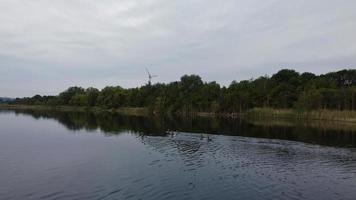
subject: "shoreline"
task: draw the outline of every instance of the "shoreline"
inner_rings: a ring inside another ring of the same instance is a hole
[[[52,106],[32,105],[18,105],[0,104],[0,111],[1,109],[14,110],[36,110],[40,111],[41,110],[48,111],[52,111],[73,112],[92,112],[97,113],[101,112],[116,113],[129,115],[142,116],[148,116],[149,114],[148,110],[145,108],[125,108],[111,109],[107,109],[99,107],[88,107],[68,106]]]
[[[306,121],[326,121],[350,123],[356,123],[356,111],[321,110],[304,111],[300,111],[293,109],[284,109],[262,108],[254,108],[242,113],[223,113],[201,112],[194,112],[186,113],[188,112],[175,113],[180,116],[195,117],[206,117],[223,118],[230,119],[243,118],[247,118],[263,120],[276,120],[283,119],[287,120]],[[128,115],[141,116],[158,115],[160,114],[150,113],[148,108],[142,107],[133,108],[131,107],[126,107],[114,109],[107,109],[99,107],[89,107],[67,106],[53,106],[31,105],[18,105],[0,104],[0,109],[17,110],[50,110],[68,112],[105,112],[123,114]]]

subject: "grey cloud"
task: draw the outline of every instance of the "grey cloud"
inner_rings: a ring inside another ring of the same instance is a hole
[[[46,94],[55,94],[71,85],[103,87],[107,85],[121,85],[125,87],[132,87],[144,84],[146,80],[144,67],[148,67],[160,77],[156,80],[166,82],[178,79],[184,73],[198,73],[206,80],[217,80],[221,83],[228,84],[234,79],[247,79],[274,72],[282,67],[292,67],[299,71],[309,71],[321,73],[346,67],[351,68],[356,66],[354,38],[356,30],[356,2],[352,0],[296,0],[292,1],[276,0],[253,0],[249,1],[235,0],[218,1],[208,0],[175,1],[157,0],[62,0],[58,1],[38,0],[34,1],[18,0],[2,0],[0,4],[0,87],[0,96],[30,96],[37,93]]]

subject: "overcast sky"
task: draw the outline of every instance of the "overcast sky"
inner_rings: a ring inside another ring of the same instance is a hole
[[[124,87],[135,87],[147,83],[145,67],[149,68],[153,74],[160,75],[153,81],[166,82],[177,80],[184,74],[198,74],[206,81],[215,80],[222,84],[228,85],[231,81],[254,78],[266,74],[270,75],[282,68],[292,68],[300,72],[309,71],[319,74],[344,68],[356,68],[356,0],[231,0],[56,0],[0,0],[0,96],[17,97],[50,94],[56,94],[70,86],[76,85],[84,87],[92,86],[101,88],[107,85],[120,85]]]

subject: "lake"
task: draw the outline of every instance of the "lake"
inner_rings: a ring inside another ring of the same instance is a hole
[[[312,122],[301,122],[262,120],[191,118],[127,116],[107,113],[38,111],[24,110],[0,110],[0,198],[5,200],[42,199],[48,200],[75,199],[103,200],[116,199],[152,200],[171,199],[330,199],[356,199],[356,129],[354,124],[342,124],[318,121]]]

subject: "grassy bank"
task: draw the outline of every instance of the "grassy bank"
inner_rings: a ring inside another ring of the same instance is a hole
[[[281,109],[261,108],[254,108],[245,113],[245,116],[252,118],[260,118],[279,119],[283,119],[306,120],[317,120],[334,121],[347,122],[356,123],[356,111],[349,111],[327,110],[321,110],[305,111],[301,111],[290,109]]]
[[[266,118],[247,118],[246,121],[256,126],[268,127],[272,128],[277,127],[289,127],[294,128],[296,127],[301,128],[305,128],[310,129],[308,128],[324,131],[322,130],[327,131],[331,130],[336,131],[356,131],[356,123],[351,122],[324,120],[314,120],[300,119],[296,120],[290,119],[280,119],[274,118],[270,119]]]
[[[148,116],[150,114],[147,108],[142,107],[136,108],[129,108],[125,107],[127,108],[120,108],[112,110],[110,111],[115,112],[127,115],[140,116]]]

